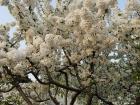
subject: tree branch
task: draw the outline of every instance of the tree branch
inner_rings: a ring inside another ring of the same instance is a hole
[[[17,85],[16,88],[22,97],[26,102],[28,105],[34,105],[32,103],[27,97],[20,86],[21,85]]]
[[[93,93],[89,93],[87,100],[87,104],[85,105],[92,105],[92,99],[94,95]]]
[[[40,80],[36,74],[32,71],[28,72],[32,74],[33,74],[33,75],[39,83],[43,85],[47,85],[52,84],[62,88],[65,89],[76,92],[79,92],[81,90],[79,89],[78,89],[71,87],[61,84],[60,83],[53,80],[52,80],[48,82],[44,82]]]
[[[50,84],[49,87],[49,95],[51,99],[54,103],[56,105],[60,105],[60,104],[55,97],[52,96],[50,88]]]
[[[78,92],[72,96],[71,100],[70,105],[74,105],[75,102],[77,97],[79,96],[82,91]]]
[[[112,102],[108,101],[101,97],[98,93],[97,87],[96,85],[96,90],[94,95],[100,100],[105,103],[109,105],[114,105]]]
[[[67,54],[67,53],[63,47],[63,51],[67,59],[68,59],[69,65],[72,65],[72,63],[68,55]]]
[[[12,91],[15,87],[16,86],[12,86],[10,89],[6,90],[0,90],[0,92],[3,92],[4,93]]]
[[[26,102],[28,105],[34,105],[32,103],[27,97],[20,86],[19,83],[14,77],[10,69],[6,66],[2,66],[5,71],[6,71],[9,76],[11,76],[11,77],[13,80],[13,82],[11,83],[14,87],[15,85],[15,87],[22,97]]]

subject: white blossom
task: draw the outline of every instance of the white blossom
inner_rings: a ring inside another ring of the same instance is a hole
[[[84,20],[82,19],[80,23],[80,25],[81,29],[85,31],[86,32],[88,32],[92,26],[92,23],[90,21],[86,20]]]
[[[46,34],[45,38],[45,42],[49,45],[47,46],[53,46],[54,44],[54,40],[53,42],[55,35],[53,34]]]
[[[81,59],[81,55],[77,54],[78,53],[73,53],[70,57],[71,61],[75,63],[78,63]]]
[[[0,0],[0,5],[3,1],[4,0]]]
[[[33,36],[33,45],[37,48],[39,48],[40,44],[44,41],[43,40],[40,36]]]
[[[17,6],[13,6],[8,8],[12,9],[10,11],[10,12],[13,16],[17,16],[19,12],[19,8]]]
[[[33,36],[35,36],[35,31],[33,27],[29,28],[25,33],[25,37],[27,44],[32,44],[33,42]]]
[[[79,13],[81,12],[80,9],[76,9],[78,10],[73,11],[66,16],[65,20],[65,24],[68,26],[74,27],[75,26],[79,23],[80,19],[80,17]]]
[[[126,7],[126,10],[130,12],[137,11],[138,10],[139,12],[140,6],[139,4],[140,4],[139,0],[128,0]]]
[[[51,14],[47,17],[47,21],[53,24],[54,25],[60,21],[62,20],[62,18],[58,16],[54,16]]]
[[[25,53],[29,56],[30,55],[37,50],[35,48],[32,44],[29,44],[25,49]]]
[[[73,0],[69,7],[69,10],[72,10],[70,11],[81,8],[82,6],[82,1],[84,0]]]
[[[4,41],[2,42],[0,42],[0,48],[5,48],[6,46],[6,42]]]
[[[92,24],[94,17],[94,16],[92,12],[86,8],[82,7],[84,8],[81,8],[80,15],[81,19],[90,21]]]
[[[93,49],[91,48],[87,48],[89,49],[85,49],[87,50],[85,51],[88,56],[91,55],[92,55],[93,51]]]
[[[45,58],[43,59],[39,62],[43,65],[50,67],[53,63],[53,62],[52,58]]]
[[[5,58],[7,56],[5,51],[1,50],[0,51],[0,59],[3,58]]]
[[[62,47],[67,47],[71,45],[72,41],[71,39],[64,39],[61,44]]]
[[[18,61],[24,59],[26,57],[26,53],[24,51],[15,49],[10,50],[12,51],[7,52],[7,58],[10,60],[14,61]]]
[[[57,46],[61,46],[63,44],[63,40],[64,40],[62,36],[60,35],[56,35],[54,38],[54,45]]]
[[[97,0],[83,0],[83,6],[91,10],[94,9],[95,5],[95,1]]]
[[[26,69],[26,65],[22,64],[22,62],[18,63],[14,68],[14,71],[12,72],[16,72],[14,73],[22,75],[24,76],[24,72],[27,68]]]
[[[88,34],[84,35],[84,40],[88,40],[90,45],[92,46],[90,47],[95,46],[96,46],[97,40],[98,40],[97,37],[91,35],[91,34]]]
[[[50,52],[51,54],[51,50],[48,45],[44,42],[40,44],[40,55],[43,57],[49,54]]]
[[[9,64],[9,62],[7,58],[3,58],[1,59],[0,60],[0,66],[7,65]]]
[[[98,0],[98,2],[96,4],[98,9],[98,13],[96,14],[101,15],[103,15],[104,14],[106,9],[108,9],[111,5],[111,7],[115,5],[116,1],[117,0]]]
[[[1,59],[0,60],[0,66],[7,65],[9,64],[9,62],[7,58],[3,58]]]
[[[140,19],[138,18],[133,18],[135,19],[131,19],[130,23],[132,27],[140,27]]]
[[[38,63],[42,58],[42,57],[39,52],[37,53],[32,53],[32,54],[31,58],[32,56],[31,60],[36,63]]]

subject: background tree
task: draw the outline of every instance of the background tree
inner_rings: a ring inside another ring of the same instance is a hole
[[[117,5],[117,0],[56,0],[56,5],[51,5],[52,0],[1,0],[1,5],[8,6],[10,13],[15,17],[16,21],[0,27],[0,79],[1,77],[0,84],[1,86],[0,91],[2,95],[1,104],[10,104],[9,101],[4,101],[8,94],[8,98],[14,91],[15,97],[18,96],[16,104],[19,105],[52,105],[50,104],[59,105],[98,105],[128,105],[132,104],[139,105],[140,64],[140,52],[139,40],[140,36],[139,32],[140,24],[140,9],[139,0],[128,0],[126,8],[124,11],[120,11]],[[11,39],[8,34],[11,27],[16,27],[16,31]],[[20,49],[20,41],[26,41],[25,49]],[[32,80],[34,76],[35,81]]]

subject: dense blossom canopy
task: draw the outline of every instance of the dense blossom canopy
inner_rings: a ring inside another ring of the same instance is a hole
[[[140,93],[139,89],[140,85],[140,0],[128,0],[124,10],[118,9],[118,0],[56,0],[52,6],[52,0],[0,0],[0,4],[3,6],[7,6],[10,12],[16,20],[16,21],[0,26],[0,83],[1,105],[6,105],[11,102],[16,103],[16,105],[98,105],[140,105]],[[16,31],[13,36],[9,36],[9,30],[15,26]],[[22,50],[21,47],[20,42],[24,41],[27,43]],[[13,97],[9,96],[14,93]]]

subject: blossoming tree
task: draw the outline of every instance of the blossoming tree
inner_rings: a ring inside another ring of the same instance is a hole
[[[0,88],[1,100],[0,104],[5,105],[9,105],[11,101],[17,104],[15,105],[128,105],[132,104],[139,105],[140,95],[139,87],[140,85],[140,45],[139,41],[140,35],[140,4],[139,0],[127,0],[126,10],[122,11],[118,8],[117,0],[56,0],[52,6],[52,0],[0,0],[1,5],[7,6],[11,14],[15,17],[16,21],[5,25],[0,25]],[[9,31],[12,27],[16,27],[16,31],[13,35],[9,37]],[[26,41],[25,49],[20,49],[20,41]],[[10,96],[14,93],[12,99]]]

